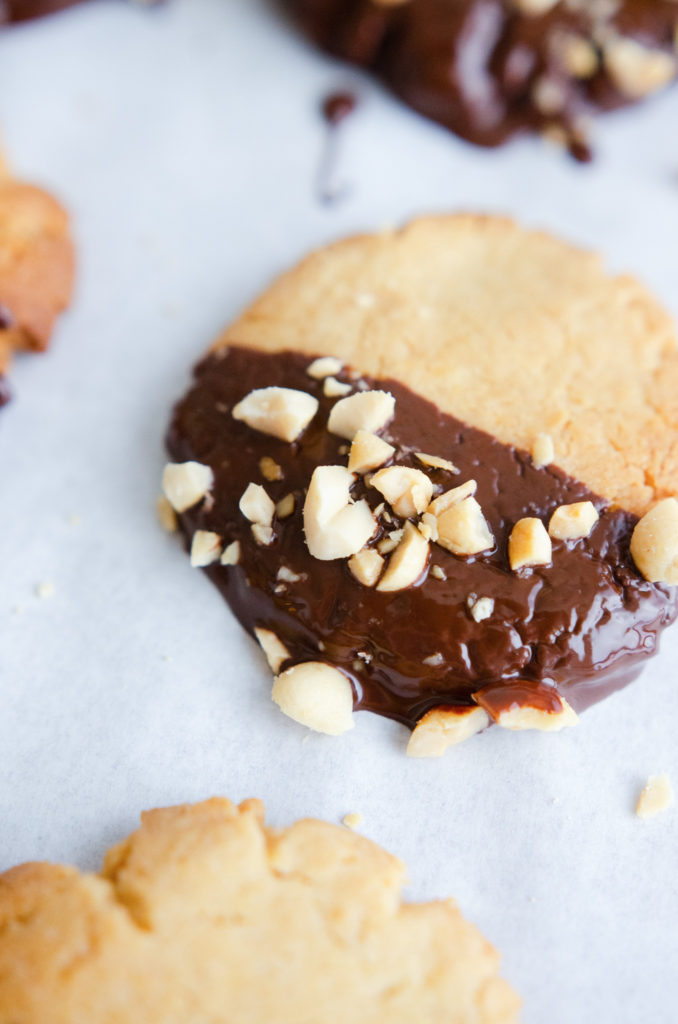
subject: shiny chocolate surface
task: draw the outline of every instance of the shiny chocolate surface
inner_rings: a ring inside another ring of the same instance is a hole
[[[477,497],[497,543],[492,551],[473,557],[457,557],[432,542],[427,570],[417,585],[394,593],[379,592],[356,581],[345,560],[321,561],[310,555],[304,539],[301,508],[315,466],[347,463],[346,442],[326,431],[328,413],[337,399],[323,397],[323,384],[305,373],[313,357],[288,352],[271,354],[235,347],[210,355],[196,368],[194,384],[175,410],[166,441],[172,461],[196,460],[213,468],[214,493],[179,517],[188,544],[195,528],[218,532],[224,545],[238,539],[242,556],[237,566],[212,565],[206,570],[248,632],[261,625],[274,631],[292,656],[282,667],[308,660],[324,660],[346,671],[353,683],[356,705],[413,725],[432,706],[472,706],[474,692],[485,688],[494,711],[525,701],[549,711],[557,708],[557,691],[578,711],[631,681],[657,647],[659,630],[678,615],[678,590],[645,582],[633,565],[628,549],[635,518],[605,501],[555,467],[535,469],[529,455],[447,415],[394,380],[355,379],[347,370],[338,376],[356,389],[381,387],[396,397],[395,417],[380,435],[396,447],[394,463],[422,469],[416,451],[450,459],[460,471],[425,469],[441,492],[472,478],[477,481]],[[591,499],[601,515],[589,538],[566,542],[554,540],[552,565],[513,572],[507,559],[508,536],[517,519],[536,515],[546,523],[558,505]],[[250,391],[273,384],[306,391],[318,397],[319,411],[299,439],[291,444],[259,432],[234,419],[230,410]],[[296,502],[293,515],[275,521],[272,545],[259,546],[237,504],[249,482],[261,483],[275,503],[291,492]],[[374,510],[383,502],[382,495],[358,477],[351,496],[366,499]],[[482,596],[494,600],[492,615],[477,623],[470,612],[474,601]],[[260,459],[271,458],[282,468],[282,479],[270,482],[261,474]],[[403,523],[392,513],[390,523],[381,518],[372,545]]]
[[[283,0],[316,42],[331,53],[374,71],[412,107],[474,143],[492,147],[521,132],[557,130],[578,160],[590,159],[584,118],[593,110],[617,107],[641,98],[622,89],[609,71],[606,48],[613,38],[630,39],[654,50],[675,55],[675,34],[678,17],[675,0],[562,0],[538,16],[522,13],[516,0],[406,0],[402,3],[382,4],[374,0]]]

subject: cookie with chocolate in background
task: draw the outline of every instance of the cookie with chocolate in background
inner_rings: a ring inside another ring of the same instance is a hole
[[[678,75],[678,12],[674,0],[405,0],[282,0],[315,42],[332,54],[371,70],[411,107],[473,143],[492,147],[523,131],[543,132],[568,146],[577,159],[590,159],[588,115],[633,103],[662,89]]]
[[[656,649],[660,632],[678,614],[678,350],[672,320],[645,289],[629,276],[609,277],[597,256],[502,218],[464,215],[424,218],[398,230],[352,238],[316,252],[276,281],[223,335],[196,369],[193,384],[174,412],[166,441],[171,458],[163,476],[167,515],[177,514],[195,566],[204,568],[244,627],[257,638],[275,675],[273,698],[289,716],[316,730],[337,734],[353,728],[355,709],[369,709],[412,727],[409,754],[431,756],[493,724],[510,729],[556,730],[577,724],[579,712],[634,679]]]
[[[67,214],[55,198],[38,187],[15,180],[0,166],[0,375],[1,403],[10,397],[4,378],[14,351],[43,351],[47,348],[57,317],[68,305],[72,292],[74,273],[74,251]]]

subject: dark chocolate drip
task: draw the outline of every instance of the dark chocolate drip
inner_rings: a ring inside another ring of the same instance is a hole
[[[323,101],[322,108],[323,117],[328,124],[333,126],[342,122],[355,109],[357,102],[357,97],[353,93],[345,91],[340,91],[329,94]]]
[[[0,24],[10,22],[17,22],[29,20],[55,13],[81,2],[83,0],[0,0]]]
[[[22,22],[53,14],[84,2],[84,0],[0,0],[0,25],[12,22]],[[161,0],[137,0],[139,5],[149,6],[161,2]]]
[[[591,159],[583,132],[584,116],[592,110],[618,107],[634,100],[617,87],[602,58],[602,48],[612,32],[675,56],[674,42],[678,13],[674,0],[620,0],[615,11],[601,14],[600,3],[557,3],[542,15],[524,15],[513,0],[408,0],[396,5],[378,4],[373,0],[282,0],[297,15],[311,37],[329,52],[376,72],[398,94],[415,109],[477,145],[496,146],[517,133],[558,128],[576,159]],[[565,59],[565,41],[574,36],[591,45],[592,67],[575,70]]]
[[[390,390],[396,399],[395,418],[382,435],[397,448],[396,463],[422,468],[415,451],[449,458],[461,471],[430,470],[431,479],[445,491],[472,477],[478,482],[477,497],[497,542],[493,552],[469,558],[456,557],[433,543],[429,570],[421,584],[389,595],[361,585],[350,573],[346,560],[326,562],[312,558],[305,544],[302,526],[302,504],[314,467],[323,464],[346,465],[345,442],[326,431],[327,416],[334,402],[305,371],[312,357],[293,353],[266,354],[245,348],[212,354],[197,367],[193,387],[177,407],[168,435],[168,450],[175,461],[195,460],[210,465],[216,475],[213,497],[180,516],[187,540],[197,528],[218,532],[225,545],[237,539],[241,546],[241,562],[235,567],[212,566],[206,570],[248,632],[258,625],[272,629],[290,650],[291,662],[326,660],[348,673],[355,685],[356,705],[411,724],[434,705],[470,706],[473,692],[486,687],[493,707],[510,706],[528,686],[537,703],[549,710],[555,688],[578,710],[633,680],[657,646],[659,630],[678,614],[677,589],[647,583],[635,569],[628,553],[634,519],[555,467],[536,469],[528,455],[446,414],[396,381],[364,379],[366,386]],[[589,538],[571,542],[553,541],[553,565],[516,572],[509,570],[507,540],[515,521],[527,515],[547,520],[558,505],[591,499],[601,515]],[[249,390],[270,385],[290,387],[313,393],[321,404],[317,415],[298,441],[289,445],[232,419],[231,409]],[[251,481],[262,484],[275,502],[292,492],[296,509],[291,517],[275,521],[275,539],[269,548],[257,545],[237,503]],[[472,595],[494,599],[491,617],[477,623],[469,612]],[[265,455],[282,467],[283,479],[267,483],[258,466]],[[374,509],[383,497],[359,479],[352,496],[366,498]],[[277,578],[282,566],[301,577],[294,583]],[[383,524],[375,540],[402,524],[394,515],[392,524]],[[429,571],[434,564],[447,576],[443,581]]]
[[[348,91],[335,91],[325,98],[321,106],[322,116],[327,125],[327,133],[317,173],[317,194],[320,202],[326,205],[335,204],[349,194],[350,188],[345,184],[337,184],[336,179],[339,150],[339,130],[341,125],[357,106],[357,95]]]
[[[7,404],[11,400],[12,394],[5,377],[0,374],[0,408]]]

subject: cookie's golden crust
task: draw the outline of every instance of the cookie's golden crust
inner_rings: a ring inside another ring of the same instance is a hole
[[[0,876],[0,1020],[20,1024],[179,1024],[198,1019],[205,1024],[293,1024],[316,1019],[328,1024],[507,1024],[517,1020],[517,998],[497,974],[497,954],[451,902],[401,905],[402,864],[383,850],[354,833],[316,821],[302,821],[285,830],[264,829],[259,801],[249,801],[237,808],[226,800],[214,799],[201,804],[157,810],[144,815],[141,829],[108,853],[102,875],[82,875],[73,869],[43,864],[26,864]]]
[[[9,326],[0,329],[0,373],[6,370],[13,349],[46,349],[57,316],[67,305],[71,295],[74,272],[74,254],[66,213],[53,197],[38,188],[4,177],[0,168],[0,304],[11,318]]]
[[[548,433],[555,442],[555,463],[608,499],[640,514],[659,498],[678,492],[678,353],[673,322],[643,286],[628,276],[609,277],[596,255],[575,248],[544,233],[524,230],[507,219],[475,215],[425,217],[400,230],[352,238],[318,251],[278,279],[224,334],[218,343],[246,344],[266,350],[289,349],[337,355],[374,377],[396,377],[447,412],[510,443],[531,450],[538,434]]]

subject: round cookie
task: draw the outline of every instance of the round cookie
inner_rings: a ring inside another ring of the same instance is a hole
[[[71,1024],[75,1021],[159,1024],[171,1021],[223,1022],[226,1006],[229,1024],[292,1024],[321,1017],[325,1024],[398,1024],[415,1020],[424,1024],[509,1024],[517,1020],[518,999],[498,974],[498,955],[450,901],[422,904],[401,904],[404,866],[392,856],[357,834],[319,821],[303,820],[282,831],[264,827],[262,805],[254,799],[237,807],[221,798],[199,804],[152,811],[143,815],[141,829],[109,852],[100,875],[84,875],[69,867],[28,863],[0,875],[0,1001],[4,1018],[16,1024]]]
[[[57,317],[66,307],[71,297],[74,273],[74,254],[67,214],[54,198],[40,189],[3,175],[0,169],[0,380],[8,367],[13,350],[43,351],[47,346]]]
[[[190,545],[192,565],[205,569],[245,628],[257,638],[276,676],[272,697],[289,716],[319,731],[336,734],[353,727],[352,709],[369,709],[416,727],[407,752],[417,756],[436,755],[494,722],[507,728],[556,730],[577,723],[577,712],[631,681],[656,649],[660,630],[678,614],[676,344],[670,319],[640,285],[628,277],[608,278],[596,257],[500,218],[461,216],[422,219],[401,230],[351,239],[319,251],[277,281],[229,328],[196,370],[194,384],[175,410],[167,441],[172,460],[163,477],[165,494]]]
[[[314,41],[332,53],[372,70],[412,107],[474,143],[494,146],[523,131],[543,131],[567,144],[577,159],[589,159],[586,118],[590,112],[630,104],[666,86],[678,73],[677,34],[678,14],[674,0],[615,0],[611,3],[583,0],[376,0],[284,0]]]

